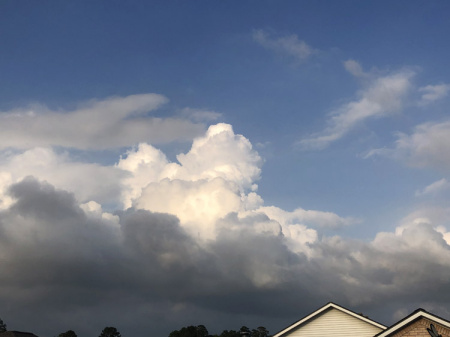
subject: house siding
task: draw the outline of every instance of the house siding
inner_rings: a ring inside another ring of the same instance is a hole
[[[351,336],[360,337],[372,337],[382,331],[382,329],[334,308],[330,308],[305,324],[297,327],[283,334],[283,337],[347,337]]]

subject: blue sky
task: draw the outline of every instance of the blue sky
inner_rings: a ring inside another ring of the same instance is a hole
[[[39,260],[47,274],[38,283],[44,288],[57,284],[70,302],[81,288],[87,297],[70,306],[55,327],[42,323],[37,332],[53,335],[66,328],[94,335],[110,317],[124,332],[141,335],[150,321],[161,336],[185,324],[205,324],[214,332],[243,325],[266,325],[273,332],[329,300],[365,310],[389,321],[420,305],[448,317],[448,300],[439,295],[450,286],[445,272],[426,274],[424,264],[435,270],[447,270],[450,251],[449,195],[450,187],[450,124],[448,113],[450,86],[448,33],[450,4],[445,1],[246,1],[95,1],[4,1],[0,3],[0,119],[0,193],[5,262],[3,266],[13,277],[0,280],[0,289],[15,281],[17,293],[27,287],[25,265],[38,263],[29,258],[16,259],[17,251],[32,252],[42,246],[53,247]],[[18,314],[25,306],[37,310],[44,302],[51,312],[60,312],[54,293],[44,296],[38,290],[14,305],[8,296],[0,296],[0,302],[12,308],[0,315],[6,322],[24,322]],[[108,292],[98,298],[90,294],[101,281],[110,292],[123,291],[122,305],[140,312],[133,324],[114,310],[102,310],[108,303]],[[121,267],[127,258],[131,269],[141,270],[143,261],[151,272],[143,278],[155,291],[142,290],[134,272],[120,285],[106,282],[108,273],[129,274]],[[244,238],[252,243],[265,242],[282,270],[270,268],[270,259],[251,243],[242,253],[251,259],[241,265],[227,251],[246,245]],[[149,248],[157,237],[167,235],[186,250],[173,249],[173,243],[149,251],[144,241],[140,252],[129,253],[132,236],[147,238]],[[187,280],[179,293],[172,288],[181,274],[206,279],[205,292],[194,291]],[[70,240],[70,233],[80,238],[80,248],[54,262],[55,249]],[[218,281],[202,267],[206,262],[216,266],[215,276],[234,270],[222,286],[230,291],[223,293],[211,290]],[[239,312],[227,299],[249,297],[255,306]],[[341,281],[312,290],[309,280],[334,276]],[[59,277],[62,265],[76,264],[72,283]],[[276,306],[291,306],[275,315],[267,301],[279,293]],[[395,298],[391,313],[382,313],[382,298]],[[405,287],[424,290],[416,299],[405,296]],[[415,267],[424,271],[411,286],[408,280]],[[242,285],[233,274],[242,268],[247,273]],[[355,283],[361,286],[358,300],[350,290]],[[80,327],[69,317],[77,317],[84,323]],[[152,283],[163,272],[168,278]],[[94,273],[93,279],[85,280],[84,273]],[[284,292],[296,292],[295,301]],[[106,260],[100,263],[93,256],[103,256]],[[328,266],[333,259],[339,267]],[[196,323],[198,315],[206,319]]]

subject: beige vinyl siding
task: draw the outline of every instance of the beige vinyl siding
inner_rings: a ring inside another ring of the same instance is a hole
[[[284,334],[283,337],[372,337],[383,330],[380,328],[334,308],[330,308],[316,317],[302,325]]]

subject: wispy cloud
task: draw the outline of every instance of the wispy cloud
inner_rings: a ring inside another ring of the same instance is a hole
[[[375,155],[380,155],[389,156],[405,162],[406,164],[418,167],[430,167],[447,171],[450,167],[450,121],[444,121],[442,122],[429,122],[416,126],[411,134],[401,133],[397,133],[397,139],[393,148],[374,149],[368,153],[367,157]]]
[[[424,106],[429,104],[435,101],[443,98],[447,96],[450,91],[450,84],[439,84],[437,85],[429,85],[419,88],[419,92],[423,93],[422,94],[419,104],[420,105]]]
[[[406,69],[386,76],[373,78],[366,89],[361,90],[358,94],[358,99],[345,104],[331,112],[325,129],[301,140],[298,143],[302,149],[309,150],[317,150],[324,149],[332,143],[342,138],[351,130],[369,118],[374,118],[386,116],[392,113],[402,110],[404,104],[404,100],[411,86],[411,79],[415,73]],[[347,70],[355,76],[366,76],[359,64],[355,61],[351,60],[344,64]]]
[[[195,121],[196,122],[200,122],[207,121],[205,122],[215,121],[222,117],[222,114],[218,112],[210,110],[204,109],[185,108],[181,110],[182,115]]]
[[[85,149],[103,149],[130,146],[143,141],[166,142],[191,139],[203,131],[204,126],[200,124],[195,124],[188,120],[177,118],[159,118],[147,115],[168,101],[166,97],[156,94],[142,94],[122,97],[113,97],[101,100],[92,100],[71,111],[53,111],[39,105],[38,109],[32,107],[27,109],[17,109],[0,113],[0,148],[29,148],[37,146],[58,146]]]
[[[431,195],[429,194],[434,195],[436,194],[450,189],[450,182],[447,181],[447,179],[443,178],[425,187],[424,189],[416,191],[415,196]]]
[[[304,61],[314,54],[318,51],[307,44],[307,43],[299,39],[296,34],[284,36],[274,36],[268,33],[263,30],[254,30],[252,35],[254,40],[262,46],[267,49],[293,58],[298,61]]]

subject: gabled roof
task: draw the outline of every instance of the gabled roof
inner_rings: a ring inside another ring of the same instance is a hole
[[[376,335],[376,337],[385,337],[390,335],[398,330],[419,319],[423,317],[436,322],[450,329],[450,322],[440,317],[435,315],[428,312],[423,309],[419,308],[412,313],[406,317],[402,319],[385,330]]]
[[[312,313],[308,315],[296,322],[272,336],[275,337],[279,337],[292,330],[298,327],[307,323],[326,311],[333,308],[356,318],[362,321],[370,324],[376,327],[384,330],[387,327],[366,317],[356,313],[343,307],[331,302],[330,302],[325,305]]]

